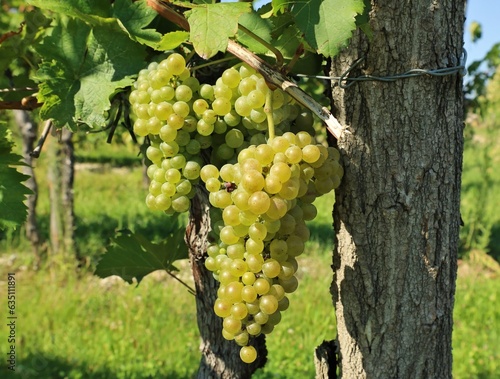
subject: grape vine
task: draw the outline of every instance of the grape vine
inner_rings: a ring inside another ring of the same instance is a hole
[[[151,140],[145,154],[151,162],[146,171],[151,181],[146,201],[148,208],[171,214],[188,211],[197,187],[202,186],[209,194],[213,242],[208,248],[205,266],[220,283],[213,311],[223,319],[223,336],[241,346],[240,356],[243,362],[252,363],[257,357],[257,351],[249,342],[261,333],[269,334],[281,320],[281,312],[289,307],[288,295],[298,288],[296,257],[302,254],[310,234],[305,222],[314,219],[317,213],[313,202],[316,197],[329,192],[339,185],[343,173],[337,149],[314,143],[313,115],[280,89],[271,90],[262,76],[244,63],[225,70],[213,85],[200,82],[186,66],[185,58],[176,52],[159,62],[154,62],[139,73],[129,98],[135,115],[134,132]]]
[[[151,210],[172,214],[189,211],[194,194],[204,191],[211,205],[211,232],[204,265],[220,283],[214,312],[223,319],[223,336],[241,346],[241,360],[250,363],[258,358],[252,342],[255,337],[272,331],[288,306],[288,297],[297,287],[297,258],[303,251],[310,234],[305,223],[316,215],[313,199],[338,187],[343,173],[337,150],[316,143],[313,114],[319,117],[337,139],[344,130],[327,109],[317,103],[285,74],[297,69],[302,73],[318,74],[323,57],[334,56],[350,37],[364,8],[364,0],[273,1],[256,10],[249,2],[129,0],[103,2],[43,0],[30,0],[30,5],[0,18],[0,69],[8,74],[0,79],[0,99],[0,109],[40,109],[37,114],[46,121],[45,138],[51,129],[69,128],[72,132],[110,130],[109,140],[118,125],[130,126],[128,111],[130,101],[134,133],[146,143],[147,173],[151,181],[145,203]],[[103,277],[118,273],[130,283],[134,277],[137,281],[156,269],[172,270],[174,261],[187,255],[180,231],[155,246],[138,235],[120,236],[102,258],[95,273]],[[19,193],[12,205],[0,189],[0,207],[23,211],[24,192],[16,190],[24,178],[3,169],[12,163],[9,145],[0,161],[0,171],[8,172],[9,193]],[[242,61],[221,73],[217,79],[204,77],[201,73],[208,59],[229,59]],[[21,224],[22,217],[0,219],[9,226]],[[167,243],[176,251],[162,254]],[[268,62],[275,56],[278,67]],[[152,62],[144,69],[144,61]],[[144,253],[149,257],[144,265]],[[316,15],[314,21],[308,15]]]

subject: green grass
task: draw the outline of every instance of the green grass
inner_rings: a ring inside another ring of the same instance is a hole
[[[106,284],[94,277],[77,278],[71,275],[61,275],[53,270],[34,274],[27,271],[17,275],[17,295],[19,322],[18,373],[24,378],[156,378],[160,377],[187,378],[195,373],[200,357],[194,298],[182,285],[170,278],[154,274],[149,276],[137,287],[118,282]],[[312,350],[324,340],[335,336],[333,308],[324,305],[331,304],[328,289],[331,276],[327,267],[314,257],[301,263],[315,276],[303,272],[300,291],[291,296],[291,307],[283,316],[282,322],[268,339],[269,363],[255,378],[269,378],[312,377],[314,373]],[[318,273],[322,279],[316,280]],[[273,375],[280,372],[282,376]]]
[[[453,336],[454,360],[454,374],[456,378],[479,379],[500,378],[500,310],[498,306],[500,299],[500,277],[487,275],[483,272],[464,273],[459,279],[457,285],[457,293],[454,311],[454,332]]]
[[[195,372],[200,358],[194,299],[178,282],[157,273],[149,276],[137,287],[118,282],[105,282],[90,276],[78,278],[74,275],[62,274],[56,270],[48,270],[34,274],[28,270],[17,274],[18,331],[18,375],[23,378],[190,378]],[[313,351],[324,339],[332,339],[335,335],[334,324],[335,320],[328,290],[332,277],[327,256],[313,245],[313,256],[301,259],[302,272],[299,290],[291,296],[291,306],[283,316],[283,320],[267,340],[270,358],[267,367],[256,374],[255,378],[314,378]],[[454,340],[454,372],[456,378],[479,379],[498,378],[500,355],[497,348],[500,341],[500,312],[497,307],[500,281],[480,274],[468,275],[459,278],[456,298]],[[4,297],[5,286],[1,287],[0,296]]]
[[[460,237],[463,256],[475,249],[486,251],[498,261],[500,261],[500,212],[498,212],[500,205],[500,172],[497,168],[500,163],[500,129],[498,125],[498,116],[490,110],[480,122],[473,117],[465,130],[472,135],[466,138],[464,149],[464,159],[462,181],[461,212],[464,223]],[[499,107],[493,107],[495,112]]]
[[[31,257],[28,246],[19,232],[0,242],[1,259],[15,253],[14,267],[19,270],[17,275],[18,327],[18,378],[98,378],[190,378],[196,371],[200,357],[194,298],[175,280],[156,274],[149,276],[138,287],[109,282],[105,284],[97,278],[87,275],[78,277],[56,264],[36,273],[30,270]],[[332,275],[330,267],[333,236],[331,211],[333,202],[333,194],[317,201],[319,213],[315,221],[309,224],[312,234],[305,256],[300,259],[300,289],[291,296],[291,307],[283,315],[283,320],[267,340],[269,359],[267,366],[255,374],[256,379],[314,378],[313,351],[322,341],[335,338],[335,317],[329,292]],[[140,168],[117,170],[106,164],[102,170],[78,170],[75,185],[78,248],[85,254],[97,258],[118,229],[129,228],[142,233],[155,240],[186,219],[172,220],[149,211],[144,204],[145,190],[142,186]],[[495,305],[500,291],[500,277],[486,277],[481,270],[459,276],[456,299],[454,338],[454,370],[456,378],[494,379],[499,377],[500,313]],[[48,205],[43,169],[39,175],[42,191],[39,207],[42,228],[48,229]],[[181,274],[190,280],[184,261]],[[5,298],[5,286],[0,286],[0,297]],[[0,266],[0,274],[4,277],[6,265]],[[0,350],[3,354],[7,344],[0,344]],[[7,376],[1,365],[0,377]]]
[[[140,167],[130,168],[115,168],[107,164],[94,168],[81,168],[86,166],[77,165],[74,188],[74,194],[76,221],[76,226],[75,238],[78,250],[84,255],[90,257],[94,263],[104,251],[111,238],[115,236],[117,231],[123,229],[129,229],[142,234],[154,241],[158,240],[185,222],[186,218],[166,217],[161,212],[152,212],[147,208],[144,201],[147,191],[142,184],[142,176]],[[36,173],[39,184],[39,199],[37,207],[38,220],[43,241],[49,241],[50,210],[49,192],[46,180],[45,164],[42,160],[38,166]],[[0,253],[14,251],[30,251],[29,243],[23,238],[24,229],[20,228],[15,232],[8,232],[3,241],[0,234]]]
[[[151,277],[138,287],[130,286],[122,282],[105,284],[94,277],[86,276],[82,278],[47,271],[34,275],[28,271],[17,275],[18,333],[17,373],[23,378],[155,378],[160,377],[187,378],[194,372],[199,358],[198,347],[198,335],[195,318],[194,297],[183,287],[171,279],[157,280]]]

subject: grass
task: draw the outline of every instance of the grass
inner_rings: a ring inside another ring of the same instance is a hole
[[[200,357],[194,298],[177,282],[159,273],[148,276],[138,287],[111,280],[102,280],[86,274],[78,277],[65,267],[55,265],[35,273],[28,268],[31,261],[28,247],[18,232],[0,242],[1,259],[0,278],[4,278],[13,253],[16,258],[10,267],[17,269],[18,338],[17,373],[19,378],[94,378],[98,379],[111,378],[190,378],[196,371]],[[269,359],[268,365],[253,376],[258,379],[314,378],[313,351],[321,342],[335,337],[335,317],[329,290],[333,275],[330,268],[333,239],[331,211],[333,195],[321,199],[318,204],[319,216],[310,225],[312,236],[307,248],[307,255],[300,259],[300,289],[291,296],[291,305],[280,324],[268,339]],[[166,221],[165,217],[148,211],[144,203],[145,191],[142,187],[140,168],[114,170],[109,164],[98,170],[81,170],[77,172],[75,187],[76,212],[78,221],[77,242],[80,250],[96,259],[102,252],[103,247],[119,228],[128,228],[147,234],[153,241],[184,220]],[[456,378],[499,379],[500,311],[493,305],[499,301],[500,285],[499,276],[486,275],[489,271],[462,265],[457,286],[454,337],[454,370]],[[48,229],[48,205],[42,171],[39,176],[42,187],[39,209],[42,228]],[[181,275],[190,281],[185,262],[181,262]],[[6,285],[0,285],[0,297],[5,298]],[[9,377],[1,365],[0,377]],[[2,354],[7,347],[4,342],[0,347]]]
[[[471,135],[465,140],[462,182],[461,211],[464,225],[461,231],[461,243],[464,255],[471,251],[478,249],[486,251],[500,262],[500,213],[498,209],[500,205],[500,172],[497,168],[500,163],[500,129],[498,125],[498,117],[495,113],[498,107],[494,107],[494,111],[490,111],[483,119],[470,115],[466,131]]]
[[[175,281],[157,276],[149,278],[137,288],[113,280],[102,281],[90,276],[80,278],[67,274],[60,275],[53,272],[35,275],[26,270],[17,277],[18,329],[18,377],[27,378],[154,378],[160,377],[187,378],[192,374],[199,358],[197,332],[195,320],[194,298]]]
[[[479,270],[475,266],[470,267],[467,262],[463,262],[459,274],[454,312],[455,321],[453,338],[454,366],[454,374],[456,378],[479,379],[500,378],[500,310],[498,306],[500,299],[500,276],[484,270]]]
[[[20,378],[96,378],[189,378],[195,373],[200,356],[194,299],[178,282],[157,272],[149,276],[137,287],[111,280],[103,281],[91,276],[78,277],[52,269],[35,274],[28,269],[17,274],[18,334],[18,373]],[[314,378],[314,371],[312,355],[315,347],[325,340],[335,336],[333,311],[328,289],[331,278],[329,260],[319,246],[309,246],[316,251],[310,257],[302,258],[300,263],[302,268],[300,290],[292,295],[290,309],[284,313],[283,320],[268,339],[269,362],[265,369],[259,371],[254,377],[258,379]],[[498,303],[500,291],[500,280],[484,275],[484,271],[475,271],[471,274],[461,270],[456,296],[454,339],[454,372],[456,378],[479,379],[498,378],[500,355],[497,348],[500,341],[500,310],[492,305]],[[0,297],[4,297],[5,286],[1,286]],[[0,377],[6,377],[6,372],[0,370]]]
[[[200,357],[194,298],[184,287],[174,280],[158,273],[149,276],[137,287],[110,280],[102,281],[90,276],[78,278],[73,275],[58,273],[54,271],[35,274],[27,270],[17,275],[17,295],[19,322],[18,373],[22,378],[189,378],[195,373]],[[320,264],[316,257],[302,262],[302,266],[322,274],[319,282],[312,277],[304,275],[301,285],[301,290],[291,297],[291,308],[284,314],[282,323],[268,340],[270,362],[266,368],[257,374],[255,378],[271,378],[312,377],[314,373],[312,350],[324,340],[335,336],[333,308],[324,306],[331,303],[328,293],[329,278],[327,265]]]

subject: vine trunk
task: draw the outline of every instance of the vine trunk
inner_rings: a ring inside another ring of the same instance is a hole
[[[451,378],[452,364],[451,344],[460,216],[459,212],[463,142],[463,107],[462,78],[455,74],[441,77],[423,77],[404,79],[389,83],[372,81],[358,82],[345,89],[333,83],[334,113],[346,130],[338,143],[345,170],[343,183],[336,193],[334,216],[337,241],[333,264],[335,276],[332,291],[337,316],[342,378]],[[427,2],[372,1],[370,15],[371,38],[360,32],[355,34],[349,47],[332,61],[332,75],[338,76],[348,70],[359,59],[363,60],[350,71],[350,76],[371,75],[382,76],[405,72],[413,68],[429,69],[459,66],[463,51],[464,2],[448,0]]]

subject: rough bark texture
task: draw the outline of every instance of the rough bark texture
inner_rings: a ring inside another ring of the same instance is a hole
[[[252,343],[258,351],[258,359],[251,364],[243,363],[239,356],[240,347],[233,341],[226,341],[222,335],[222,320],[213,312],[213,306],[217,297],[217,291],[219,284],[213,277],[212,273],[205,268],[204,263],[206,256],[206,249],[208,245],[208,234],[210,230],[210,220],[208,199],[205,193],[199,190],[196,196],[192,199],[189,224],[186,231],[186,239],[196,291],[197,321],[201,337],[201,348],[202,356],[197,378],[202,379],[218,378],[223,379],[242,379],[249,378],[258,368],[263,367],[267,359],[264,335],[259,336]]]
[[[66,254],[71,259],[75,258],[80,259],[75,246],[74,240],[75,222],[73,189],[74,177],[74,150],[72,140],[72,134],[69,130],[63,129],[61,131],[60,143],[54,139],[50,139],[49,150],[49,168],[48,175],[50,202],[51,207],[50,220],[50,239],[51,249],[53,254]]]
[[[337,363],[338,346],[337,341],[325,341],[316,348],[314,358],[316,376],[316,379],[336,379],[337,377],[336,373]]]
[[[334,261],[335,280],[332,289],[338,323],[338,339],[340,346],[342,378],[451,378],[452,359],[451,348],[452,322],[457,263],[457,249],[460,220],[459,207],[463,141],[462,78],[456,74],[442,77],[422,77],[399,80],[393,83],[369,82],[357,83],[345,90],[333,85],[333,96],[336,116],[348,131],[338,143],[346,172],[341,187],[337,192],[334,213],[335,227],[338,241]],[[459,65],[462,53],[464,2],[448,0],[402,2],[398,0],[371,1],[370,24],[374,37],[370,40],[361,33],[355,34],[349,48],[332,62],[332,75],[343,74],[360,56],[365,58],[349,75],[356,76],[369,74],[381,76],[404,72],[412,68],[434,69]]]
[[[22,110],[15,110],[13,111],[16,122],[20,129],[22,137],[23,147],[23,158],[26,165],[22,167],[22,172],[31,177],[24,183],[33,193],[27,196],[27,201],[28,213],[26,223],[26,235],[31,244],[35,258],[35,266],[38,267],[40,263],[40,255],[39,251],[40,243],[40,235],[38,227],[36,212],[36,208],[38,196],[38,188],[34,170],[33,169],[33,157],[31,156],[37,136],[37,123],[33,121],[28,111]]]

